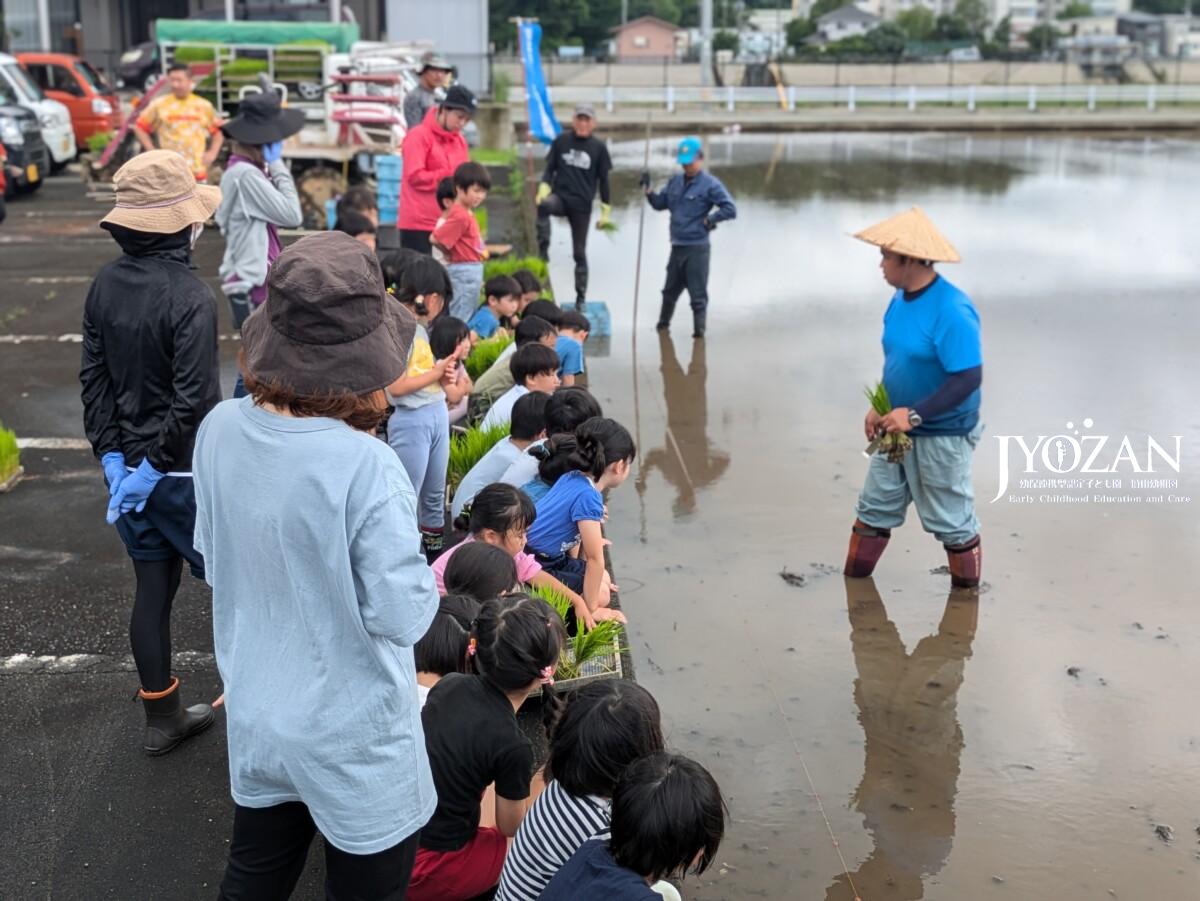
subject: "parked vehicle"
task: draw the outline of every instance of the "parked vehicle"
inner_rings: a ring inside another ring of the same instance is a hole
[[[2,224],[6,217],[6,205],[7,183],[6,171],[7,165],[7,154],[2,143],[0,143],[0,224]]]
[[[6,195],[36,190],[51,167],[51,157],[43,140],[35,114],[29,109],[11,102],[6,84],[0,84],[0,141],[6,153]]]
[[[89,63],[77,56],[61,53],[24,52],[16,54],[19,62],[48,97],[65,105],[70,113],[77,147],[86,147],[88,138],[95,134],[114,131],[121,125],[120,104],[113,89]]]
[[[40,126],[41,136],[49,150],[53,165],[47,172],[63,167],[77,156],[77,148],[70,113],[63,104],[46,96],[38,85],[20,65],[16,57],[0,53],[0,78],[16,96],[16,102],[34,112]]]
[[[141,92],[147,90],[157,82],[163,72],[157,42],[149,41],[137,45],[124,52],[119,58],[117,70],[117,87]]]

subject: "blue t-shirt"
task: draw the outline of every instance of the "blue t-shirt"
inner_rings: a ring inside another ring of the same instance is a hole
[[[632,871],[618,865],[613,858],[606,841],[593,840],[584,843],[557,873],[540,896],[540,901],[662,901],[662,896],[653,891],[644,878]]]
[[[894,407],[913,407],[933,394],[950,374],[982,366],[979,316],[969,298],[940,275],[929,287],[912,300],[905,300],[903,291],[898,291],[885,311],[882,341],[885,359],[883,381]],[[927,421],[912,431],[912,435],[968,435],[978,422],[981,392],[977,389],[957,406]]]
[[[564,474],[536,505],[536,518],[527,535],[527,542],[534,552],[545,556],[556,557],[574,548],[580,542],[579,521],[602,521],[604,514],[603,497],[589,477],[577,470]]]
[[[468,328],[473,331],[482,339],[491,337],[499,327],[499,320],[486,304],[478,309],[468,322]]]
[[[560,335],[556,341],[556,351],[560,360],[559,376],[578,375],[584,371],[584,357],[582,344],[577,340],[565,335]]]
[[[521,489],[535,504],[543,498],[549,492],[550,486],[538,476],[520,486]]]

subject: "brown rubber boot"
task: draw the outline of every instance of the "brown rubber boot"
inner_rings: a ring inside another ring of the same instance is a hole
[[[890,539],[891,530],[870,526],[857,519],[853,526],[844,571],[845,576],[860,578],[871,576]]]
[[[185,740],[209,727],[215,719],[213,708],[207,704],[199,704],[186,708],[182,707],[179,689],[179,679],[173,676],[170,687],[160,692],[148,692],[139,689],[138,696],[143,700],[146,716],[146,726],[143,750],[150,756],[159,756],[169,752]]]
[[[955,546],[945,545],[951,577],[952,586],[959,588],[973,588],[979,585],[981,577],[981,537],[977,535],[964,544]]]

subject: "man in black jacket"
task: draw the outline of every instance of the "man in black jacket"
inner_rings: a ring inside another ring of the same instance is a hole
[[[125,254],[102,268],[85,299],[81,377],[86,434],[103,466],[109,492],[107,521],[115,526],[133,562],[137,588],[129,632],[146,714],[145,752],[160,755],[213,723],[213,709],[206,704],[182,708],[178,679],[171,674],[170,613],[186,559],[194,576],[204,578],[204,562],[193,546],[195,503],[191,475],[193,444],[201,420],[220,400],[216,303],[210,288],[190,271],[190,253],[197,237],[221,200],[218,187],[198,186],[185,160],[173,151],[156,150],[139,155],[116,172],[114,180],[116,206],[102,222]]]
[[[537,233],[540,256],[547,261],[551,231],[550,216],[566,217],[571,229],[575,272],[576,307],[582,310],[586,298],[588,271],[586,248],[593,199],[599,187],[601,212],[597,228],[604,228],[609,224],[611,213],[609,175],[612,165],[606,144],[592,135],[596,124],[595,110],[591,105],[581,104],[575,108],[572,131],[565,131],[555,138],[548,153],[544,172],[536,194],[538,216]]]

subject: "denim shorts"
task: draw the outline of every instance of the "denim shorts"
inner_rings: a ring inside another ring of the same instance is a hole
[[[196,508],[193,480],[190,476],[176,476],[166,475],[156,485],[150,495],[145,508],[141,513],[131,511],[120,516],[115,525],[131,559],[139,561],[165,561],[180,556],[188,563],[194,577],[204,579],[204,559],[194,547]]]
[[[903,525],[910,501],[914,504],[924,529],[946,545],[962,545],[979,532],[979,523],[975,513],[971,460],[983,430],[982,424],[977,424],[970,434],[949,436],[925,435],[912,436],[913,447],[900,464],[889,463],[884,455],[872,455],[863,488],[856,507],[857,516],[865,524],[879,528],[893,529]]]

